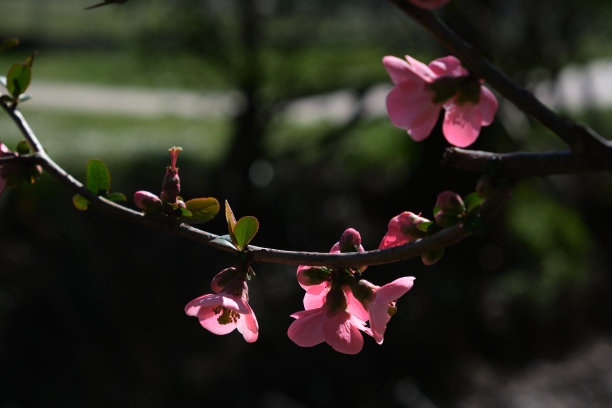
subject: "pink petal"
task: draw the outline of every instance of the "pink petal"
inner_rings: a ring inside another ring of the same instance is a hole
[[[339,352],[347,354],[356,354],[363,348],[363,338],[358,327],[352,324],[351,323],[351,314],[340,310],[324,321],[322,329],[325,340],[333,349]]]
[[[369,316],[367,311],[363,305],[359,300],[355,298],[351,291],[347,291],[347,302],[348,306],[347,308],[350,313],[357,318],[364,322],[368,320]]]
[[[215,307],[204,307],[206,308],[201,308],[197,316],[202,326],[214,334],[220,335],[224,335],[229,333],[235,329],[237,325],[236,323],[220,324],[218,320],[219,315],[214,313],[213,308]]]
[[[250,343],[256,341],[258,337],[258,324],[255,315],[250,307],[247,305],[250,311],[251,312],[240,316],[240,318],[237,323],[237,327],[238,331],[242,334],[245,340]]]
[[[481,86],[480,99],[477,107],[480,111],[482,119],[481,124],[484,126],[490,125],[493,120],[498,107],[498,103],[496,98],[492,92],[485,86]]]
[[[432,102],[433,95],[425,89],[423,84],[415,87],[408,84],[402,84],[401,86],[397,86],[390,91],[386,100],[387,109],[391,122],[396,126],[407,130],[412,138],[416,141],[422,141],[430,134],[437,120],[441,107]]]
[[[376,292],[376,302],[381,302],[387,304],[398,299],[406,293],[411,289],[414,283],[414,277],[403,277],[395,280],[379,288]]]
[[[307,290],[303,300],[304,308],[307,310],[312,309],[316,309],[322,307],[326,300],[327,293],[329,292],[328,284],[329,283],[325,282],[320,285],[310,286]]]
[[[205,295],[189,302],[185,308],[185,312],[189,315],[193,315],[192,308],[196,307],[221,306],[238,312],[242,314],[248,313],[246,302],[242,299],[236,296],[230,295],[224,292],[220,292],[219,294],[211,294]]]
[[[405,56],[408,63],[409,69],[415,73],[420,78],[427,82],[432,82],[437,76],[431,69],[429,66],[419,61],[408,55]]]
[[[372,335],[378,344],[382,344],[387,324],[391,317],[388,312],[389,304],[393,302],[410,290],[413,285],[414,277],[403,277],[385,285],[376,291],[376,296],[368,305],[370,320],[370,326],[372,330]]]
[[[461,148],[466,147],[475,142],[479,135],[481,127],[482,119],[480,112],[475,106],[470,103],[466,103],[461,106],[451,104],[446,110],[443,126],[443,133],[448,142],[453,145]]]
[[[325,315],[322,313],[322,309],[315,309],[296,313],[291,316],[297,319],[290,326],[287,333],[289,338],[299,346],[304,347],[311,347],[321,343],[325,340],[322,329],[323,323],[325,319]]]
[[[392,56],[385,56],[382,61],[394,84],[397,85],[404,82],[422,82],[422,78],[414,72],[411,66],[405,61],[399,58]]]
[[[445,57],[439,58],[431,62],[429,66],[432,71],[437,76],[449,75],[455,77],[466,75],[470,74],[466,69],[462,67],[460,60],[453,56],[447,56]]]

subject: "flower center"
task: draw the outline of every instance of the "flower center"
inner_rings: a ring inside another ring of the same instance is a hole
[[[391,317],[397,313],[397,308],[395,305],[395,300],[394,302],[390,302],[388,308],[388,315]]]
[[[219,324],[223,325],[235,323],[239,320],[240,316],[239,312],[220,306],[218,306],[213,309],[214,314],[219,315],[217,319]]]

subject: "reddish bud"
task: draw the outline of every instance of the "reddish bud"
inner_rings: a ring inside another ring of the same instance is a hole
[[[178,168],[175,166],[178,158],[178,154],[182,151],[182,147],[173,147],[169,149],[171,157],[171,166],[166,167],[166,173],[162,183],[162,191],[160,197],[163,202],[172,204],[176,203],[180,190],[180,179],[178,173]]]
[[[339,241],[339,248],[340,252],[363,252],[363,247],[360,251],[361,243],[361,238],[359,232],[352,228],[348,228],[350,229],[345,230],[341,237]]]
[[[161,201],[159,197],[147,191],[137,191],[134,195],[134,202],[137,207],[142,210],[146,213],[154,212],[156,210],[161,210]]]

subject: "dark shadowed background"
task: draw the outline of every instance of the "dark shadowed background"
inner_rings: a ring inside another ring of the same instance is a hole
[[[448,249],[440,263],[426,268],[418,259],[368,269],[364,277],[380,285],[404,275],[416,276],[415,287],[400,300],[381,347],[368,337],[361,353],[353,357],[336,353],[327,344],[301,349],[286,337],[291,313],[302,309],[303,291],[295,281],[295,266],[253,265],[258,277],[250,285],[250,302],[260,324],[260,337],[248,345],[237,332],[215,337],[182,311],[187,302],[210,291],[210,278],[233,262],[230,256],[177,237],[131,225],[91,210],[79,213],[71,204],[72,193],[46,174],[36,184],[5,192],[0,199],[0,407],[203,406],[222,404],[233,407],[603,407],[612,405],[612,329],[611,262],[612,183],[608,174],[552,177],[523,182],[484,236],[470,238]],[[390,218],[407,209],[429,218],[438,193],[449,188],[465,196],[473,190],[479,175],[439,167],[445,144],[438,124],[430,138],[418,145],[384,116],[384,96],[372,110],[371,96],[390,84],[381,57],[409,54],[426,62],[447,54],[424,30],[384,1],[203,0],[197,1],[130,0],[127,4],[83,11],[95,1],[0,0],[0,38],[20,37],[21,45],[0,54],[0,73],[37,50],[30,100],[21,109],[52,158],[82,180],[88,158],[102,158],[112,171],[112,190],[131,194],[141,189],[159,192],[170,145],[184,147],[179,163],[184,198],[212,196],[229,201],[237,216],[255,215],[262,226],[253,244],[284,249],[327,251],[348,226],[361,231],[365,249],[377,248]],[[606,1],[453,0],[436,13],[518,83],[549,96],[548,102],[606,135],[612,130],[611,104],[594,96],[612,90],[609,65],[612,9]],[[494,123],[483,130],[473,149],[500,151],[564,149],[556,137],[518,112],[498,95],[501,107]],[[21,138],[5,114],[0,117],[0,139],[12,149]],[[203,227],[221,235],[227,230],[222,215]],[[180,105],[186,96],[197,102]]]

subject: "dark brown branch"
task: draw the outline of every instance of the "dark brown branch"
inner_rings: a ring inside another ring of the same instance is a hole
[[[540,177],[545,176],[600,171],[610,171],[612,167],[612,162],[601,163],[589,160],[582,156],[578,156],[569,151],[557,151],[541,153],[516,152],[510,153],[494,153],[483,151],[467,150],[453,147],[445,150],[442,160],[443,166],[478,172],[489,172],[493,170],[496,176],[501,176],[515,178]]]
[[[389,0],[422,25],[452,53],[461,60],[463,65],[477,76],[484,79],[494,88],[524,112],[528,114],[559,136],[575,154],[584,155],[590,160],[596,162],[603,167],[605,163],[612,161],[612,149],[610,143],[592,130],[569,119],[558,115],[542,103],[532,94],[515,83],[491,64],[471,45],[458,36],[455,32],[443,23],[431,12],[412,5],[408,0]]]
[[[38,139],[21,114],[15,109],[9,109],[3,104],[5,109],[16,123],[25,138],[34,146],[38,146],[38,151],[33,154],[3,159],[1,163],[19,161],[31,164],[40,164],[45,170],[75,193],[83,196],[89,200],[90,204],[105,213],[121,219],[151,228],[166,231],[226,252],[237,252],[234,248],[219,236],[199,229],[184,223],[178,223],[146,216],[142,213],[120,205],[90,192],[77,180],[51,159],[44,151]],[[301,265],[358,266],[390,263],[415,257],[441,247],[448,246],[470,235],[470,231],[458,225],[439,231],[431,236],[415,242],[383,250],[376,250],[359,253],[346,253],[338,254],[290,251],[254,246],[248,246],[250,260],[260,262]],[[480,213],[483,219],[487,220],[493,217],[509,197],[510,190],[499,190],[482,204]]]

